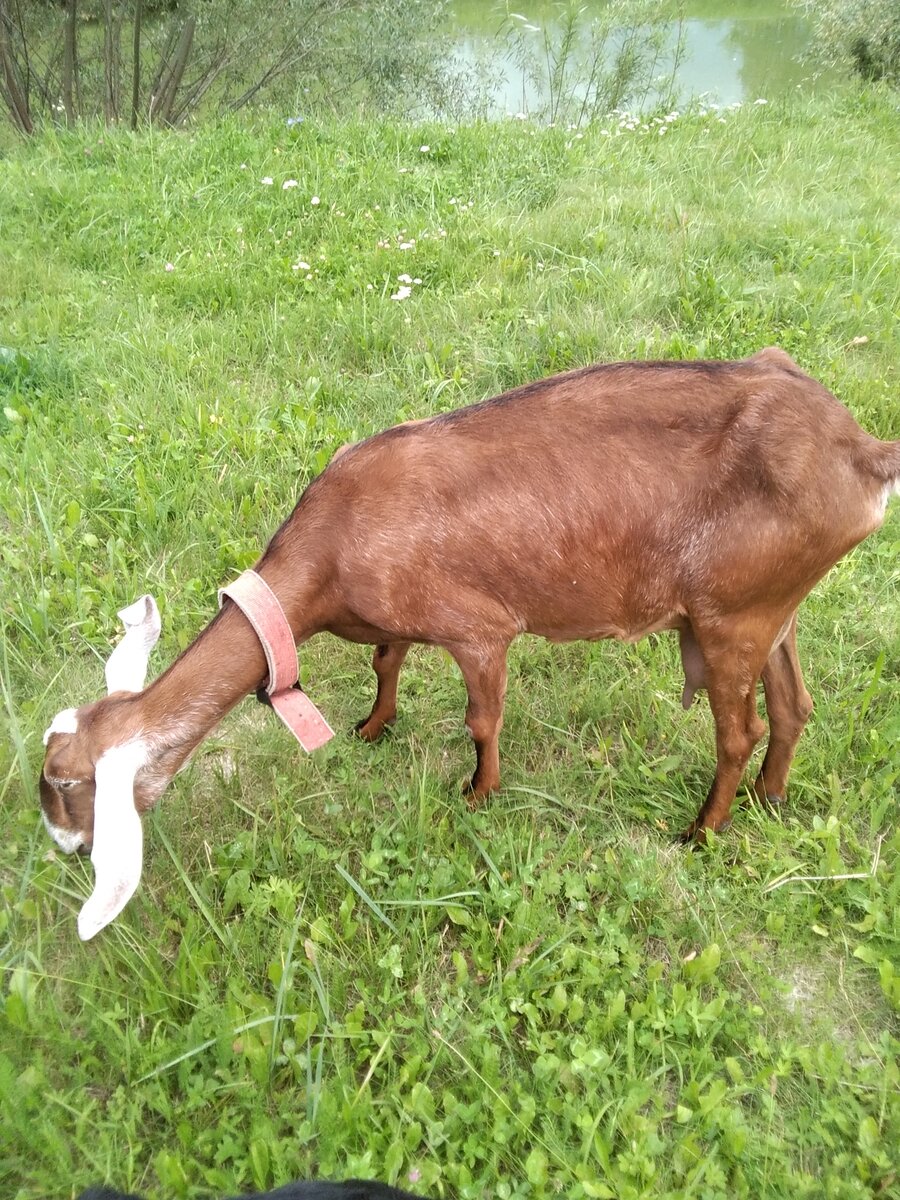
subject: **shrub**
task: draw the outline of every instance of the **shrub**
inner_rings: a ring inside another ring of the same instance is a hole
[[[591,8],[574,0],[561,0],[545,13],[539,26],[520,13],[508,11],[502,30],[510,47],[512,61],[546,99],[541,115],[551,122],[566,121],[580,125],[621,106],[641,107],[651,96],[659,105],[672,103],[675,73],[684,51],[682,12],[680,3],[659,3],[654,0],[610,0],[602,7]]]
[[[132,127],[146,121],[173,127],[199,114],[231,111],[259,101],[292,105],[299,94],[307,108],[316,104],[331,109],[363,103],[381,110],[427,106],[432,112],[446,111],[456,99],[462,82],[457,71],[450,71],[440,39],[433,35],[443,18],[447,0],[267,0],[263,5],[254,0],[65,0],[59,3],[0,0],[0,105],[20,132],[29,133],[43,120],[73,122],[101,117],[109,124],[129,121]]]
[[[868,81],[883,80],[896,87],[900,85],[900,4],[895,0],[793,0],[807,15],[812,27],[814,52],[824,65],[852,71]]]

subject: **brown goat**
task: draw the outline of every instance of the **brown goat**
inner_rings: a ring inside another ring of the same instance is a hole
[[[744,361],[621,363],[574,371],[445,415],[401,425],[346,448],[306,490],[256,566],[281,603],[298,644],[323,630],[355,642],[374,643],[377,695],[371,714],[357,728],[363,739],[375,740],[396,715],[398,672],[412,642],[444,646],[459,664],[468,692],[467,722],[478,760],[469,791],[476,801],[500,786],[499,754],[508,646],[519,633],[534,633],[555,641],[608,638],[635,641],[656,630],[678,630],[686,679],[683,703],[705,687],[715,720],[717,769],[690,834],[724,826],[753,747],[766,730],[757,713],[756,682],[763,682],[771,735],[754,794],[769,803],[783,797],[794,750],[812,708],[796,653],[796,612],[801,600],[836,561],[882,523],[889,494],[900,478],[900,442],[883,443],[863,432],[846,409],[779,349],[769,348]],[[161,678],[141,692],[146,657],[134,689],[58,715],[50,729],[40,788],[46,823],[65,850],[93,844],[98,883],[82,933],[88,937],[121,910],[140,874],[140,823],[135,814],[151,806],[194,748],[238,701],[259,686],[267,670],[262,649],[246,619],[229,600],[221,612]],[[100,884],[100,864],[114,859],[116,884]]]

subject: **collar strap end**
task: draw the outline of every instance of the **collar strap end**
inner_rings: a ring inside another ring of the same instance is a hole
[[[279,601],[266,582],[254,570],[247,570],[234,581],[219,590],[218,596],[220,608],[226,597],[232,600],[250,623],[260,642],[268,664],[268,682],[257,690],[257,696],[263,703],[268,702],[307,752],[317,749],[333,737],[333,731],[317,708],[299,686],[297,657],[293,633]]]

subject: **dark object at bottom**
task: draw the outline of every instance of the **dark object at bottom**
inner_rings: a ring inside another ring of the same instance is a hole
[[[349,1180],[342,1182],[294,1182],[269,1192],[234,1198],[231,1200],[422,1200],[411,1194],[382,1183],[359,1180]],[[119,1192],[104,1186],[88,1188],[77,1200],[143,1200],[140,1197]]]

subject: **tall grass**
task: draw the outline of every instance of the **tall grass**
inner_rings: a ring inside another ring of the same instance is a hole
[[[567,0],[553,7],[540,27],[520,13],[507,10],[501,33],[508,57],[521,73],[523,82],[531,83],[543,100],[537,103],[537,113],[549,123],[562,122],[577,128],[616,109],[629,107],[637,111],[672,104],[677,93],[676,75],[685,53],[682,5],[647,3],[642,0],[618,0],[592,9],[573,0]]]
[[[636,646],[515,644],[504,737],[505,791],[470,815],[456,789],[469,764],[462,683],[440,654],[415,652],[402,680],[402,718],[375,748],[344,737],[305,759],[257,705],[241,705],[174,783],[148,824],[144,883],[123,917],[88,946],[76,941],[74,915],[90,884],[90,865],[51,850],[36,810],[42,732],[56,709],[97,696],[118,608],[148,588],[159,597],[165,628],[156,666],[170,660],[214,612],[216,585],[249,562],[338,444],[393,422],[458,406],[552,371],[622,357],[738,356],[777,341],[882,437],[898,437],[897,114],[881,92],[591,123],[579,136],[522,122],[472,126],[231,122],[182,137],[87,130],[38,138],[3,161],[0,404],[2,699],[8,738],[0,742],[0,962],[0,1177],[16,1200],[67,1196],[100,1177],[163,1198],[234,1192],[305,1175],[374,1175],[443,1197],[863,1197],[897,1190],[897,968],[898,514],[825,579],[801,611],[801,652],[818,709],[800,747],[789,805],[780,816],[747,806],[702,855],[677,848],[672,835],[692,817],[713,768],[708,709],[681,710],[676,647],[662,636]],[[323,637],[301,653],[312,692],[338,729],[349,729],[371,700],[368,653]]]

